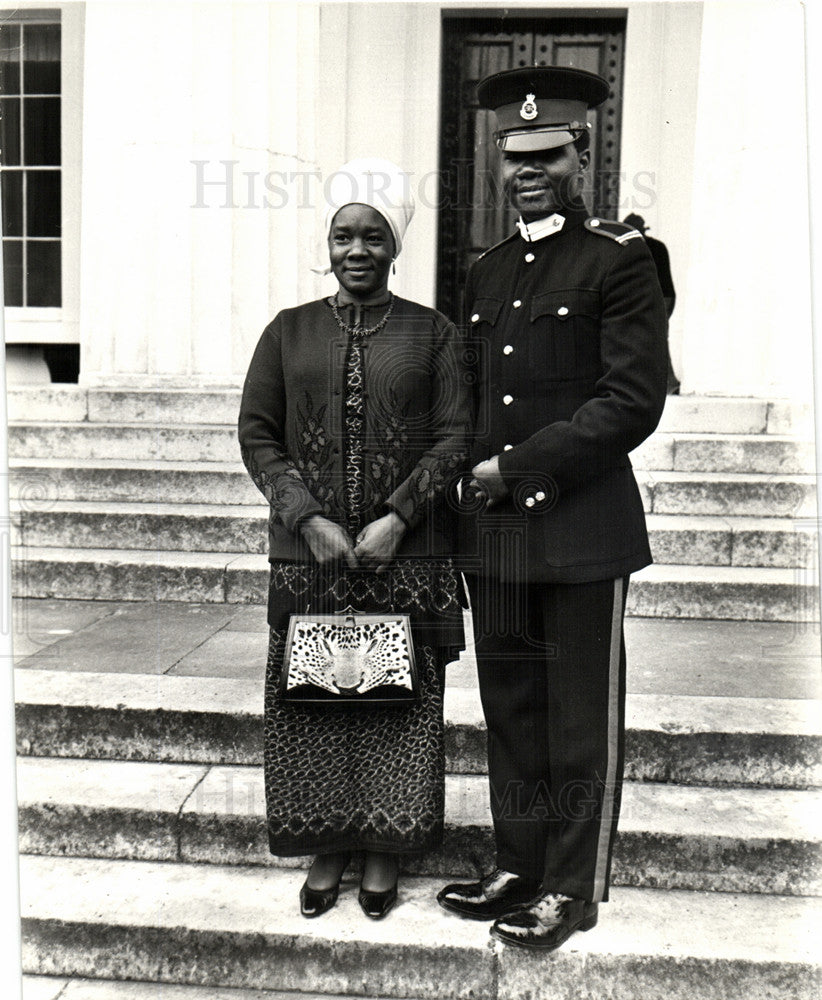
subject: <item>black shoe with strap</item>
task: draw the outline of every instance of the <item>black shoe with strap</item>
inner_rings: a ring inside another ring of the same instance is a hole
[[[547,893],[538,896],[528,903],[519,906],[495,921],[490,932],[492,936],[506,943],[526,948],[548,951],[558,948],[576,931],[588,931],[596,925],[598,918],[598,903],[592,903],[558,894]]]
[[[533,899],[540,887],[540,879],[529,879],[498,868],[478,881],[470,883],[453,883],[444,887],[437,895],[437,901],[445,909],[471,919],[484,920],[492,920],[510,911],[517,905]]]

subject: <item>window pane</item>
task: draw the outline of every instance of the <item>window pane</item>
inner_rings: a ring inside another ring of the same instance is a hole
[[[3,264],[5,305],[10,306],[23,306],[22,283],[23,274],[22,261],[22,241],[16,240],[3,240]]]
[[[26,209],[27,236],[61,236],[61,188],[59,171],[26,171]]]
[[[61,161],[60,150],[60,98],[41,98],[27,98],[24,103],[24,156],[26,165],[59,165]]]
[[[53,307],[61,305],[60,242],[56,241],[34,242],[28,240],[26,249],[27,255],[27,288],[26,305],[33,307]]]
[[[22,172],[3,171],[1,175],[2,185],[3,236],[23,236],[23,199],[22,195],[23,183]]]
[[[8,98],[0,100],[0,156],[4,165],[20,165],[21,161],[20,138],[20,98]]]
[[[20,25],[3,25],[0,29],[0,91],[4,94],[17,94],[21,93],[20,82]]]
[[[24,94],[57,94],[61,93],[60,82],[60,24],[36,25],[28,24],[23,26],[23,78]]]

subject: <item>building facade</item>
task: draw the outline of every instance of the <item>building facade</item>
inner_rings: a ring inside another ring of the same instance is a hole
[[[279,310],[333,290],[333,279],[317,277],[310,267],[324,260],[322,179],[346,160],[363,155],[388,156],[409,172],[418,207],[392,285],[398,293],[457,313],[460,277],[471,256],[504,233],[511,220],[490,212],[481,186],[495,171],[485,123],[472,106],[472,79],[487,72],[532,62],[554,62],[602,71],[612,83],[613,99],[595,117],[591,208],[612,218],[638,212],[669,249],[678,298],[669,336],[683,393],[810,399],[812,367],[802,11],[797,3],[721,0],[702,3],[514,4],[502,9],[479,3],[112,3],[92,1],[6,9],[2,31],[4,126],[3,188],[9,381],[47,379],[41,345],[68,345],[80,383],[90,386],[232,386],[240,383],[262,326]],[[32,141],[57,114],[59,136],[45,152]],[[60,175],[57,210],[43,211],[54,181]],[[60,80],[50,72],[57,51]]]

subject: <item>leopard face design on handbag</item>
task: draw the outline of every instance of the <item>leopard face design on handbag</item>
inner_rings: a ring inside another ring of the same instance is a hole
[[[346,699],[354,699],[377,689],[388,690],[395,696],[413,696],[416,690],[414,661],[407,616],[352,615],[332,616],[292,615],[287,643],[288,661],[282,692],[286,698],[317,690]]]

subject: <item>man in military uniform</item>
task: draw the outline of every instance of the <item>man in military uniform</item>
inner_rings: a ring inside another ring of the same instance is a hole
[[[497,868],[477,882],[446,886],[437,897],[442,906],[465,917],[494,920],[490,933],[505,942],[549,950],[597,922],[598,902],[607,900],[612,846],[617,823],[623,766],[625,665],[622,625],[629,574],[651,562],[642,503],[628,456],[657,426],[666,396],[665,308],[652,260],[640,233],[620,223],[590,217],[579,195],[589,158],[586,111],[606,99],[609,85],[599,76],[571,69],[537,67],[506,71],[483,80],[478,87],[479,104],[496,112],[506,195],[520,215],[517,232],[478,258],[467,278],[466,307],[479,357],[477,425],[471,472],[462,490],[461,551],[473,610],[480,692],[488,730],[489,773]]]

